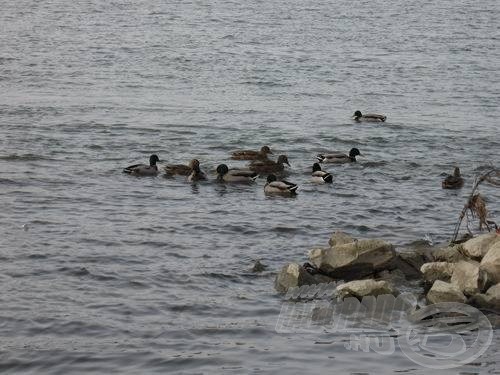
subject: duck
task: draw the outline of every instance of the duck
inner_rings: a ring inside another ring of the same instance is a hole
[[[352,148],[349,153],[349,155],[341,153],[336,152],[328,154],[318,154],[316,158],[317,158],[320,163],[336,163],[338,164],[343,163],[356,162],[356,156],[361,156],[360,150],[356,148]]]
[[[165,172],[169,175],[176,175],[189,176],[195,166],[199,167],[200,163],[198,159],[192,159],[189,163],[188,165],[180,164],[174,164],[166,165],[165,168]]]
[[[156,163],[161,161],[156,154],[152,154],[149,159],[149,165],[143,164],[137,164],[126,167],[123,170],[124,173],[126,173],[137,176],[156,176],[158,173],[158,168]]]
[[[206,180],[206,174],[200,169],[199,162],[197,163],[192,164],[192,168],[190,173],[187,178],[188,183],[189,182],[195,182],[199,181]]]
[[[217,180],[221,182],[240,183],[250,183],[255,181],[258,176],[257,172],[246,169],[229,169],[226,164],[221,164],[216,168],[217,174]]]
[[[278,181],[276,176],[274,174],[270,174],[267,178],[267,182],[264,187],[264,193],[267,195],[279,195],[292,196],[296,195],[296,191],[299,187],[295,184],[284,180]]]
[[[356,110],[353,115],[352,118],[356,121],[360,122],[361,121],[381,122],[385,122],[387,117],[385,115],[379,114],[362,114],[360,110]]]
[[[261,151],[247,150],[240,150],[232,152],[232,156],[231,158],[235,160],[264,160],[268,159],[268,154],[273,154],[271,150],[268,146],[264,146],[259,150]]]
[[[263,173],[269,173],[280,172],[284,170],[284,164],[290,166],[288,159],[286,155],[279,155],[279,156],[276,162],[269,160],[256,160],[252,161],[249,165],[249,169],[256,172]]]
[[[325,171],[322,170],[320,165],[318,164],[320,163],[314,163],[312,169],[312,175],[311,182],[316,183],[322,184],[325,183],[332,183],[333,181],[333,176],[329,173]]]
[[[455,167],[453,175],[448,175],[442,182],[442,188],[445,189],[457,189],[462,188],[464,184],[464,180],[461,176],[459,167]]]

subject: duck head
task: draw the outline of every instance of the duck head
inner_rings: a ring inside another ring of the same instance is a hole
[[[352,118],[356,120],[360,119],[362,116],[362,115],[361,111],[357,110],[356,110],[353,115]]]
[[[228,173],[229,169],[227,165],[225,164],[220,164],[216,169],[217,174],[220,176],[222,176]]]
[[[352,157],[361,156],[361,154],[359,150],[360,149],[354,148],[352,148],[349,153],[349,156]]]
[[[260,151],[261,153],[266,155],[267,154],[273,154],[271,150],[268,146],[263,146]]]
[[[152,154],[149,159],[150,165],[151,166],[155,166],[157,162],[161,162],[160,161],[159,157],[155,154]]]
[[[461,177],[460,171],[459,167],[455,167],[454,169],[454,173],[453,176],[456,177]]]
[[[286,155],[280,155],[278,158],[277,163],[280,164],[287,164],[290,168],[290,165],[288,159]]]
[[[192,159],[189,164],[189,167],[192,169],[198,168],[199,169],[200,164],[199,160],[196,159]]]
[[[268,175],[267,179],[267,183],[271,183],[272,182],[277,181],[277,177],[273,174],[269,174],[271,175]]]
[[[321,165],[320,167],[319,163],[314,163],[312,167],[312,171],[313,173],[319,171],[321,171]]]

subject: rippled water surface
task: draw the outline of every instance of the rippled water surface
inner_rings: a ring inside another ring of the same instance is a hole
[[[398,351],[391,357],[344,350],[345,337],[322,334],[277,334],[274,329],[283,299],[272,289],[275,272],[288,261],[304,261],[308,249],[326,243],[330,233],[338,228],[358,237],[380,237],[401,246],[427,237],[438,243],[449,239],[475,175],[499,161],[500,39],[500,5],[497,0],[421,1],[223,1],[8,1],[3,1],[0,14],[0,267],[0,372],[23,373],[257,373],[429,373]],[[301,186],[296,199],[265,198],[262,179],[252,186],[225,186],[211,182],[190,185],[181,178],[135,178],[121,173],[121,168],[157,153],[166,163],[185,163],[196,156],[212,179],[215,167],[223,161],[237,167],[244,162],[228,161],[229,151],[240,148],[258,149],[266,143],[278,154],[287,153],[292,166],[289,178]],[[357,164],[332,167],[334,186],[311,186],[307,177],[316,153],[329,150],[347,151],[356,146],[363,152]],[[449,373],[495,373],[498,369],[498,333],[489,351],[471,365]],[[461,191],[442,191],[439,181],[458,164],[467,182]],[[389,118],[385,124],[355,124],[349,118],[355,110],[385,113]],[[499,189],[486,186],[482,189],[493,217],[498,216]],[[250,271],[257,258],[269,267],[262,274]]]

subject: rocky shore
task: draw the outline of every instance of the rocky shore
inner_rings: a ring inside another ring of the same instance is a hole
[[[299,286],[337,282],[335,293],[337,298],[375,296],[389,294],[396,296],[402,291],[413,293],[428,304],[444,302],[456,302],[465,303],[490,312],[500,313],[500,234],[494,232],[480,235],[459,245],[433,247],[422,244],[417,244],[409,249],[396,250],[392,244],[380,239],[356,239],[342,232],[335,232],[328,241],[328,246],[309,250],[308,261],[302,264],[296,263],[287,263],[276,276],[275,285],[276,291],[284,293]]]

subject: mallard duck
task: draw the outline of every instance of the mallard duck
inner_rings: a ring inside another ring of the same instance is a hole
[[[202,172],[199,166],[199,162],[195,159],[197,163],[193,163],[192,166],[191,172],[188,177],[186,181],[193,182],[199,181],[203,180],[207,180],[206,175],[203,171]]]
[[[377,114],[362,114],[361,111],[357,110],[358,111],[355,111],[352,117],[354,120],[359,122],[362,121],[381,122],[385,122],[387,117],[385,115]]]
[[[461,176],[459,167],[455,167],[453,175],[448,175],[442,182],[442,188],[447,189],[458,189],[464,186],[464,180]]]
[[[348,155],[341,153],[336,153],[338,152],[327,154],[318,154],[316,158],[317,158],[320,163],[341,163],[356,162],[356,156],[360,156],[361,154],[358,148],[352,148],[349,153],[349,155]]]
[[[217,173],[217,177],[218,181],[237,183],[250,183],[255,181],[258,176],[257,172],[245,169],[229,169],[226,164],[221,164],[216,168]]]
[[[249,169],[261,173],[267,173],[280,172],[284,170],[284,164],[290,166],[288,159],[286,155],[280,155],[276,162],[269,160],[255,160],[249,164]]]
[[[239,160],[263,160],[267,159],[267,155],[269,154],[273,154],[269,147],[268,146],[264,146],[259,150],[261,151],[247,150],[241,150],[232,152],[232,159]]]
[[[332,183],[333,181],[333,176],[329,173],[325,171],[322,170],[320,165],[318,164],[320,163],[314,163],[312,169],[312,175],[311,182],[323,184],[324,183]]]
[[[299,187],[297,185],[283,180],[279,182],[274,174],[270,174],[267,178],[267,182],[264,187],[265,194],[274,195],[285,195],[289,196],[296,195],[296,191]]]
[[[195,166],[199,167],[200,163],[197,159],[192,159],[189,163],[188,165],[178,164],[174,164],[166,165],[165,168],[165,172],[169,175],[176,175],[189,176]]]
[[[123,169],[123,172],[133,175],[140,176],[154,176],[158,174],[158,168],[156,163],[160,161],[159,157],[154,154],[149,157],[149,165],[143,164],[138,164],[129,166]]]

